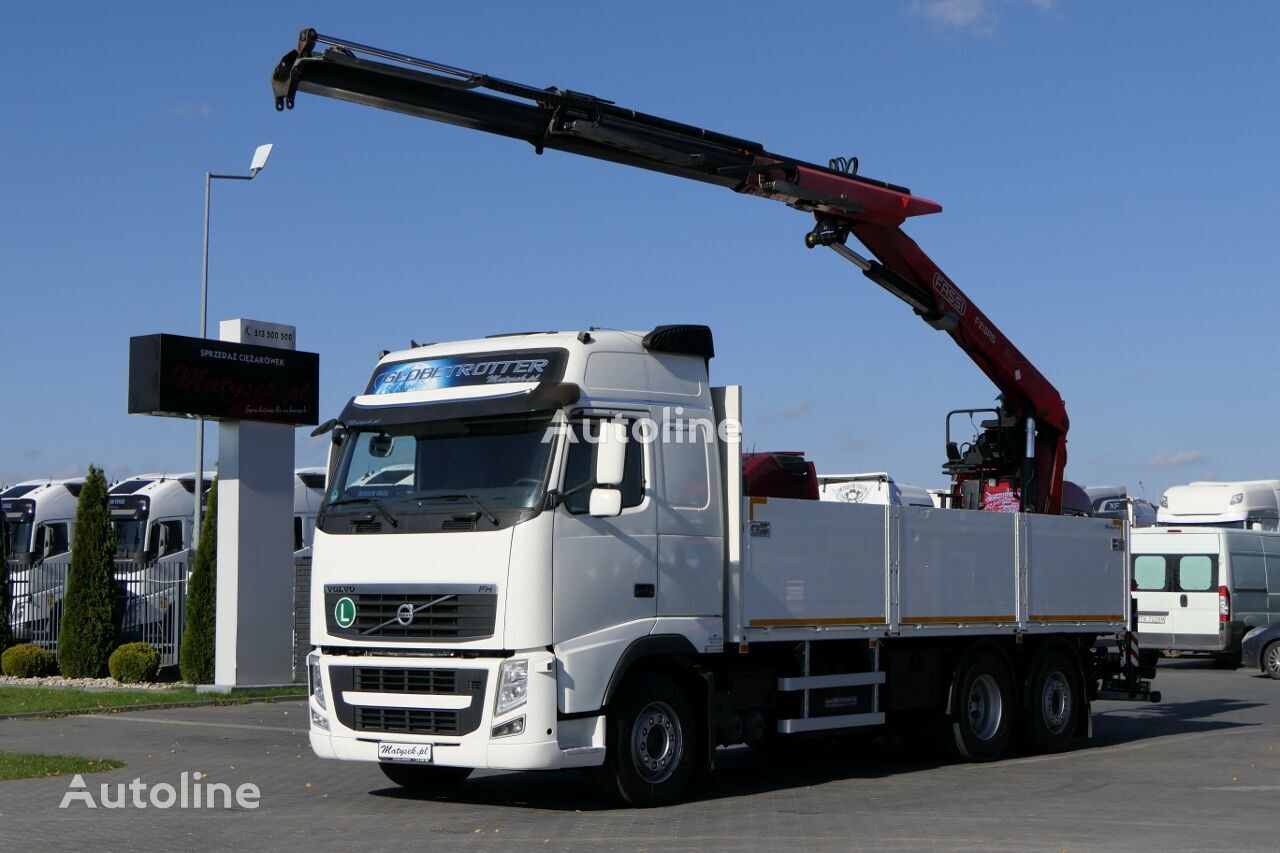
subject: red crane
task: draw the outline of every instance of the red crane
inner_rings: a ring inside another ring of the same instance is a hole
[[[836,158],[825,167],[771,153],[757,143],[620,107],[611,101],[575,91],[534,87],[302,30],[297,48],[284,56],[271,75],[277,110],[292,109],[299,90],[528,141],[538,153],[550,148],[722,186],[737,192],[783,202],[815,216],[815,227],[804,236],[807,247],[828,246],[859,267],[864,275],[907,303],[931,327],[947,332],[1001,391],[997,408],[955,411],[948,415],[946,471],[953,477],[955,505],[967,508],[1010,509],[1055,514],[1061,510],[1068,419],[1063,400],[1055,388],[900,227],[909,217],[939,212],[942,206],[900,186],[859,175],[857,158]],[[992,414],[969,444],[951,440],[952,415]],[[852,234],[874,257],[864,257],[846,244]]]

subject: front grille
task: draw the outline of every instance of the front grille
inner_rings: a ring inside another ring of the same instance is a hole
[[[491,593],[458,593],[426,591],[390,592],[339,593],[326,593],[328,632],[333,635],[357,639],[383,639],[392,638],[462,640],[485,638],[493,635],[496,621],[497,594]],[[338,624],[335,608],[346,599],[354,606],[337,611],[349,624],[344,627]],[[413,610],[409,617],[405,605]]]
[[[453,711],[415,709],[357,707],[355,730],[419,734],[460,735],[459,712]]]
[[[393,669],[357,667],[354,676],[355,690],[362,692],[379,692],[421,694],[439,694],[456,695],[458,691],[458,671],[441,669]]]
[[[478,730],[486,704],[487,671],[483,669],[426,668],[331,665],[328,670],[336,717],[343,726],[358,731],[462,736]],[[352,692],[366,694],[385,694],[385,704],[396,705],[395,696],[469,696],[469,704],[461,709],[378,707],[350,703],[347,696]]]

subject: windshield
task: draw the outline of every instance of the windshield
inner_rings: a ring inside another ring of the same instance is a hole
[[[132,553],[142,552],[144,548],[146,519],[142,520],[118,520],[113,522],[116,538],[115,555],[120,558],[128,557]]]
[[[471,512],[477,500],[488,512],[539,507],[544,494],[553,441],[546,440],[552,433],[550,412],[517,416],[453,419],[389,427],[384,431],[353,431],[346,439],[338,474],[326,498],[335,511],[350,501],[352,511],[367,511],[370,500],[376,501],[393,517],[424,512],[439,512],[444,504],[464,503],[462,511]]]
[[[32,526],[31,522],[15,521],[4,521],[4,554],[9,557],[30,553]]]

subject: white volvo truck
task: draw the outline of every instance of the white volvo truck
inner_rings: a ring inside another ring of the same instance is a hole
[[[332,461],[314,544],[310,714],[312,746],[321,756],[377,762],[396,783],[439,790],[478,768],[600,767],[608,790],[635,806],[677,798],[693,770],[714,764],[715,747],[895,725],[911,736],[937,728],[961,757],[981,761],[1001,756],[1015,736],[1031,751],[1057,751],[1088,729],[1093,698],[1152,698],[1135,646],[1125,521],[1063,517],[1068,418],[1061,394],[900,227],[910,217],[940,212],[941,206],[898,185],[860,174],[857,157],[835,157],[824,166],[770,152],[759,143],[630,109],[576,90],[519,83],[304,30],[271,74],[276,109],[291,109],[302,91],[522,140],[534,147],[602,159],[784,203],[815,218],[804,245],[829,247],[955,342],[1000,389],[994,409],[952,411],[947,418],[948,509],[819,502],[816,468],[795,453],[752,454],[744,467],[739,430],[740,391],[708,386],[711,332],[704,326],[663,326],[646,334],[597,331],[524,335],[415,348],[383,357],[368,386],[335,421]],[[1095,637],[1129,633],[1124,656],[1095,650]],[[970,442],[950,433],[953,419],[978,431]]]
[[[1133,672],[1123,681],[1119,656],[1094,650],[1095,638],[1126,632],[1131,604],[1127,530],[1122,520],[785,499],[750,494],[741,466],[740,389],[710,387],[711,333],[704,326],[667,326],[645,334],[608,331],[516,335],[421,347],[384,356],[365,389],[328,425],[334,439],[329,480],[313,548],[310,744],[321,757],[376,762],[397,784],[438,790],[459,782],[474,768],[533,770],[599,766],[624,802],[648,806],[676,798],[693,771],[713,764],[717,745],[782,743],[797,736],[894,725],[914,738],[932,728],[966,760],[997,759],[1017,739],[1025,750],[1052,753],[1089,730],[1092,699],[1157,698]]]

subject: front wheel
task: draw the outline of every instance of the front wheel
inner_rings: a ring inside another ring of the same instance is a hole
[[[990,652],[978,652],[965,660],[960,666],[953,711],[945,726],[946,741],[963,760],[974,762],[990,761],[999,757],[1008,746],[1011,736],[1014,701],[1012,686],[1008,672],[1002,661]]]
[[[690,702],[683,690],[668,678],[656,674],[642,673],[630,679],[617,697],[609,714],[606,759],[603,769],[608,789],[624,803],[637,807],[650,807],[669,803],[677,799],[685,788],[692,773],[694,750],[697,739]]]
[[[1261,667],[1263,672],[1273,679],[1280,679],[1280,641],[1274,641],[1265,648],[1261,656]]]
[[[417,764],[380,762],[379,767],[385,776],[396,785],[418,793],[433,796],[443,795],[452,792],[465,781],[472,772],[472,768],[438,766]]]

